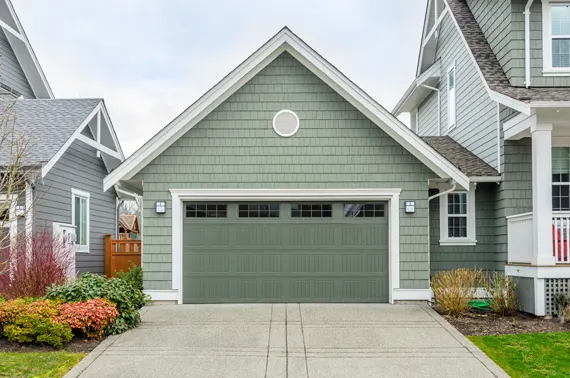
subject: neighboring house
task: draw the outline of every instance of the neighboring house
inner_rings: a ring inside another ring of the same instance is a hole
[[[133,214],[122,214],[119,218],[119,239],[131,239],[135,240],[140,239],[140,232],[137,215]]]
[[[27,38],[9,0],[1,0],[0,5],[0,112],[3,127],[9,129],[13,136],[23,136],[27,147],[21,162],[26,175],[25,186],[18,195],[8,199],[0,193],[0,201],[11,201],[9,214],[1,214],[11,235],[10,244],[14,247],[19,235],[31,236],[35,229],[44,228],[55,233],[67,232],[76,234],[75,270],[104,273],[104,234],[116,235],[118,226],[117,205],[117,194],[114,189],[103,191],[103,177],[124,160],[114,129],[102,99],[55,99]],[[12,161],[9,149],[4,147],[0,152],[0,166],[5,166]]]
[[[290,30],[284,28],[106,177],[104,190],[119,185],[143,195],[143,263],[145,287],[154,300],[172,300],[182,303],[275,302],[389,302],[430,300],[430,197],[437,188],[454,188],[463,190],[445,198],[457,215],[446,224],[466,247],[476,243],[473,213],[475,186],[479,182],[477,211],[490,217],[478,226],[495,229],[492,197],[484,195],[487,187],[491,193],[502,179],[496,168],[450,139],[425,141],[392,115]],[[494,245],[491,237],[478,238],[478,242]],[[482,245],[481,256],[496,256]],[[500,267],[500,255],[488,267]],[[479,254],[466,252],[477,263]]]
[[[570,1],[527,0],[430,0],[427,7],[416,76],[414,81],[393,111],[396,116],[410,112],[412,130],[450,161],[461,160],[458,148],[464,148],[478,157],[501,175],[500,182],[472,187],[469,192],[451,192],[433,200],[430,207],[430,256],[431,272],[461,267],[503,271],[518,278],[517,296],[523,310],[538,315],[550,314],[556,310],[553,297],[570,289],[570,260],[568,255],[570,232]],[[443,194],[446,188],[434,188],[433,194]]]

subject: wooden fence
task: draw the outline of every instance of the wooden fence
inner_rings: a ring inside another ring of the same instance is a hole
[[[111,238],[111,235],[105,235],[105,275],[108,277],[113,277],[116,271],[128,271],[132,264],[139,266],[141,265],[142,247],[141,240],[115,240]]]

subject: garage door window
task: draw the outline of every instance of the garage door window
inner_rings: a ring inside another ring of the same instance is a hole
[[[275,203],[271,204],[256,203],[254,204],[240,204],[238,211],[238,218],[279,218],[280,212],[280,205]]]
[[[383,203],[368,203],[366,204],[344,204],[344,216],[347,217],[372,218],[381,218],[385,216],[385,209]]]
[[[227,204],[186,204],[186,218],[227,218]]]
[[[291,218],[328,218],[332,217],[332,204],[291,204]]]

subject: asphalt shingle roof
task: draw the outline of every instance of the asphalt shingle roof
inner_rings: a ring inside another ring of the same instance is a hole
[[[49,161],[65,143],[73,133],[102,100],[98,99],[20,99],[20,100],[0,102],[0,137],[8,132],[16,137],[24,136],[27,149],[22,164],[27,165],[33,165]],[[0,150],[0,165],[7,164],[10,159],[10,150],[5,142]],[[2,129],[7,130],[2,133]]]
[[[425,136],[421,138],[468,177],[481,176],[500,176],[500,174],[491,166],[451,138],[448,136]]]
[[[451,11],[457,22],[478,65],[490,88],[490,89],[523,102],[540,101],[570,101],[570,88],[566,87],[554,88],[553,87],[545,88],[533,87],[529,88],[512,86],[508,79],[471,11],[464,0],[447,0]]]

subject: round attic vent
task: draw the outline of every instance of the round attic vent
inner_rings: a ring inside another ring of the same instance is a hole
[[[273,128],[277,134],[283,137],[289,137],[293,135],[298,131],[299,127],[299,119],[297,115],[293,111],[289,110],[281,110],[274,116],[273,121]]]

